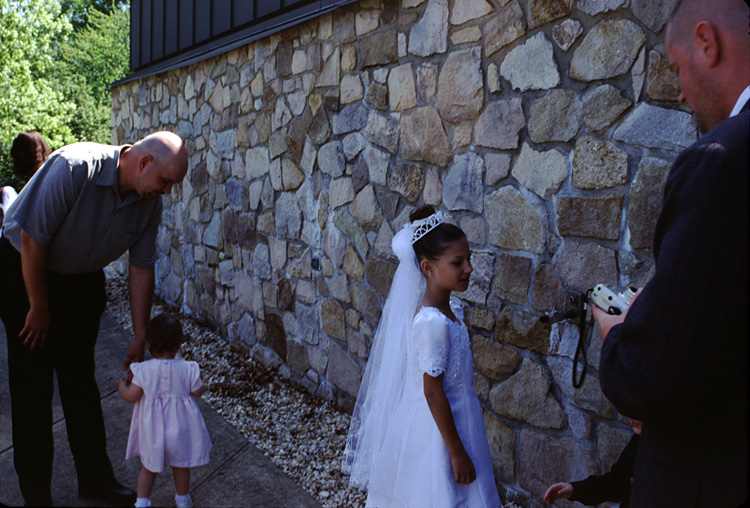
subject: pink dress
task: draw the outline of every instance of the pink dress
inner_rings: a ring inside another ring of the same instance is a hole
[[[211,444],[207,429],[195,399],[190,393],[199,389],[203,385],[199,375],[199,365],[195,362],[176,359],[153,359],[144,362],[131,364],[130,368],[133,373],[133,383],[143,389],[143,397],[134,405],[126,454],[126,460],[140,455],[142,465],[151,472],[162,472],[165,461],[169,466],[187,468],[208,464]]]

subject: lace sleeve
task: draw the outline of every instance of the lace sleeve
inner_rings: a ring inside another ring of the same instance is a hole
[[[412,336],[415,357],[419,371],[435,377],[444,373],[447,367],[449,348],[449,333],[447,320],[437,309],[425,308],[419,312],[415,318],[412,331]]]

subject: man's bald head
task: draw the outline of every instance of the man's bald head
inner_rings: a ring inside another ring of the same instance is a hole
[[[689,106],[695,117],[701,132],[707,132],[729,116],[743,90],[750,85],[750,54],[749,7],[743,0],[678,0],[668,21],[665,42],[671,68],[678,73],[681,88],[680,103]]]
[[[671,12],[667,25],[667,42],[671,44],[676,43],[682,45],[689,43],[693,36],[695,28],[700,21],[705,21],[739,39],[748,35],[749,24],[747,3],[743,0],[677,0]]]
[[[124,149],[120,158],[118,182],[122,194],[135,191],[143,197],[151,199],[163,194],[169,194],[173,185],[182,182],[188,170],[188,155],[182,139],[174,133],[166,131],[160,131],[149,135],[137,142],[131,147]]]
[[[136,151],[145,153],[151,155],[156,165],[174,168],[184,175],[187,171],[188,163],[188,158],[186,149],[182,140],[178,135],[168,131],[160,131],[148,135],[133,145],[133,147]]]

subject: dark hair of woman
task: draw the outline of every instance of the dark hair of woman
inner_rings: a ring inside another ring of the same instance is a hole
[[[182,327],[179,320],[171,314],[163,313],[152,319],[146,329],[145,338],[152,355],[156,356],[165,353],[177,350],[184,340]]]
[[[41,135],[36,131],[31,130],[19,133],[14,139],[12,144],[11,153],[13,160],[13,172],[20,178],[27,181],[45,161],[51,152],[50,147]]]
[[[458,240],[466,238],[465,234],[458,226],[445,222],[434,228],[414,243],[413,247],[419,261],[424,259],[435,260],[439,258],[451,244]],[[410,222],[414,222],[418,220],[426,218],[435,213],[435,209],[429,205],[424,205],[410,213]]]

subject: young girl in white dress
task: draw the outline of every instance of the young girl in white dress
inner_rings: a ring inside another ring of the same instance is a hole
[[[393,239],[392,246],[399,263],[374,341],[353,414],[341,470],[350,475],[350,484],[368,491],[366,506],[376,508],[497,508],[500,504],[480,405],[473,387],[472,356],[468,332],[460,305],[450,299],[451,291],[466,291],[472,270],[468,242],[462,230],[447,222],[429,205],[412,212],[411,221]]]
[[[203,419],[194,397],[199,397],[205,390],[197,362],[175,359],[183,340],[182,328],[178,319],[170,314],[161,314],[150,321],[146,331],[146,345],[155,359],[131,364],[132,381],[129,385],[123,378],[118,382],[118,391],[122,398],[129,402],[135,402],[126,453],[126,460],[140,455],[142,467],[137,480],[137,496],[136,507],[151,507],[150,495],[157,473],[162,472],[165,462],[172,468],[176,491],[175,500],[177,508],[188,508],[193,505],[189,494],[190,468],[208,464],[211,445],[210,439]]]

